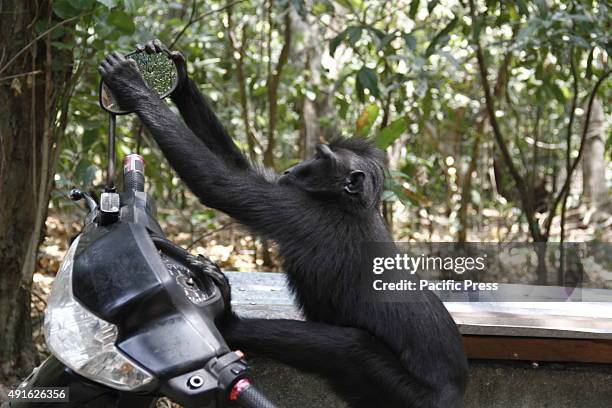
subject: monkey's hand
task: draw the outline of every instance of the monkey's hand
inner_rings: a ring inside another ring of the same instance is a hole
[[[193,267],[197,268],[211,278],[220,291],[225,304],[225,309],[226,313],[231,313],[231,287],[229,281],[218,265],[208,258],[202,255],[195,256],[189,255],[187,259],[188,263]]]
[[[143,100],[143,96],[152,94],[153,93],[147,85],[138,69],[135,61],[127,58],[123,55],[117,52],[113,52],[105,58],[99,66],[98,70],[102,76],[104,82],[109,88],[119,104],[121,108],[131,111],[135,110],[139,101]]]
[[[160,53],[165,53],[175,64],[177,68],[178,80],[175,92],[180,91],[187,82],[188,80],[188,75],[186,61],[183,55],[178,51],[170,51],[159,39],[155,39],[148,42],[144,45],[140,44],[135,45],[138,50],[146,52],[147,54]]]

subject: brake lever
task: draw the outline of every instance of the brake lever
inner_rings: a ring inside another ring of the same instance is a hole
[[[90,210],[90,212],[94,212],[98,207],[98,205],[94,199],[88,193],[84,192],[77,188],[75,188],[70,191],[69,195],[71,200],[74,201],[78,201],[82,199],[85,199],[88,206]]]

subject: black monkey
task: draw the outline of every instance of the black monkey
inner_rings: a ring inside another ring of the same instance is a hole
[[[457,327],[439,299],[431,292],[415,292],[409,303],[378,302],[369,304],[360,300],[358,264],[361,243],[367,241],[391,242],[392,239],[377,208],[384,179],[384,167],[381,152],[364,139],[356,138],[339,139],[318,146],[316,156],[288,170],[274,182],[250,165],[229,136],[193,82],[187,78],[184,59],[176,52],[171,55],[180,65],[180,84],[173,98],[184,120],[180,120],[158,96],[147,87],[139,73],[131,63],[118,53],[111,54],[100,64],[99,71],[124,108],[135,111],[154,137],[172,166],[203,204],[226,213],[260,235],[277,243],[290,286],[307,321],[229,318],[221,328],[230,346],[270,357],[302,369],[324,375],[352,407],[461,407],[467,381],[467,363]],[[155,40],[145,46],[146,52],[161,52],[164,46]]]

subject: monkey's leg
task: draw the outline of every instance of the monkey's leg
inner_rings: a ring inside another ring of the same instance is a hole
[[[371,407],[378,406],[391,408],[431,406],[422,400],[428,392],[420,383],[416,382],[402,366],[399,357],[369,333],[356,328],[335,326],[316,322],[276,319],[236,319],[221,330],[230,347],[270,358],[302,370],[319,374],[330,380],[341,396],[354,407]]]

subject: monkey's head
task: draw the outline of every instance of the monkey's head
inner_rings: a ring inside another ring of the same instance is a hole
[[[354,137],[352,138],[336,138],[328,144],[320,144],[316,146],[316,154],[312,159],[306,160],[286,170],[279,180],[279,184],[291,185],[312,195],[336,199],[369,208],[377,204],[383,189],[384,179],[384,156],[382,151],[377,148],[369,141],[363,138]]]

